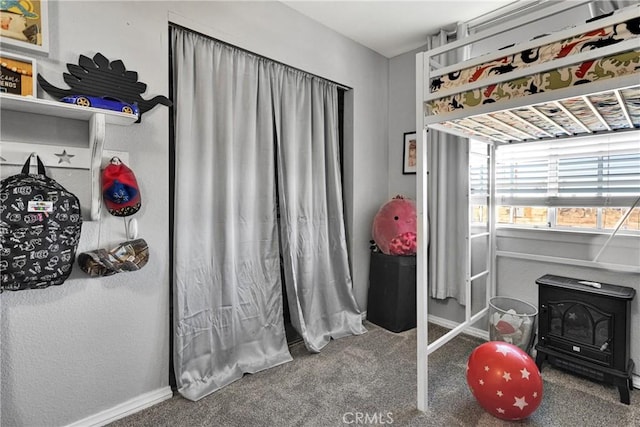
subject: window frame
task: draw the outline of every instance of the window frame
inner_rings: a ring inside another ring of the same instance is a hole
[[[555,147],[551,146],[550,150],[552,154],[548,156],[546,185],[547,189],[545,197],[530,196],[519,199],[513,196],[502,196],[495,194],[495,228],[506,228],[560,231],[608,234],[615,230],[615,226],[604,228],[605,221],[604,214],[606,208],[623,208],[621,219],[640,197],[640,189],[636,192],[620,195],[606,196],[602,194],[601,186],[593,187],[598,190],[586,197],[562,196],[559,187],[560,176],[560,160],[593,157],[598,165],[597,182],[603,182],[602,177],[604,172],[611,167],[611,157],[616,156],[617,152],[594,150],[593,154],[589,153],[570,153],[564,156],[552,153]],[[558,209],[565,207],[586,208],[596,208],[596,214],[595,227],[563,225],[558,224]],[[535,207],[547,209],[547,219],[546,224],[515,224],[514,212],[517,207]],[[614,148],[625,143],[638,144],[638,153],[634,147],[628,151],[632,161],[636,161],[637,157],[640,153],[640,143],[636,131],[619,135],[598,136],[603,144],[612,144]],[[480,179],[476,188],[483,189],[485,184],[488,180],[488,170],[483,166],[476,166],[476,171],[470,171],[470,181],[475,176],[485,173],[485,177]],[[470,212],[479,207],[486,207],[481,195],[474,196],[472,189],[469,196]],[[505,206],[510,207],[510,223],[500,222],[499,209]],[[640,236],[640,226],[637,230],[621,227],[618,232],[634,236]],[[499,164],[500,147],[507,144],[496,144],[496,164]],[[470,139],[470,152],[479,153],[471,146],[484,143]],[[590,142],[591,146],[596,147],[601,143]],[[483,223],[473,221],[472,225],[477,226]],[[497,177],[493,185],[497,188]],[[470,169],[474,166],[470,160]],[[640,209],[639,203],[634,209]],[[640,172],[636,175],[640,178]],[[475,219],[472,214],[471,220]],[[605,157],[608,163],[604,162]],[[632,179],[636,178],[635,173]]]

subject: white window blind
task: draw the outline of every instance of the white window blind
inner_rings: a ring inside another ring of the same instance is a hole
[[[502,145],[496,151],[496,192],[498,204],[516,206],[587,206],[591,207],[612,206],[629,206],[640,194],[640,135],[634,132],[605,137],[596,137]]]

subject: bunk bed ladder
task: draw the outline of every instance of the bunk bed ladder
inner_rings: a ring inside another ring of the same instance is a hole
[[[470,151],[469,157],[481,158],[484,162],[484,167],[475,173],[483,175],[474,181],[471,175],[473,169],[469,167],[469,188],[468,192],[469,208],[469,220],[467,232],[467,270],[466,299],[467,303],[465,307],[466,320],[470,321],[472,317],[472,295],[471,290],[475,282],[485,277],[485,300],[487,304],[475,314],[475,318],[479,318],[488,313],[488,300],[495,295],[494,252],[495,221],[494,220],[495,210],[493,192],[494,194],[494,144],[483,141],[476,142],[485,145],[484,154],[475,153]],[[473,240],[486,238],[486,246],[484,264],[484,269],[474,275],[472,270],[473,252]],[[485,225],[485,230],[474,233],[474,202],[481,202],[476,206],[485,207],[481,212],[481,216]],[[471,182],[480,182],[482,193],[474,195]]]

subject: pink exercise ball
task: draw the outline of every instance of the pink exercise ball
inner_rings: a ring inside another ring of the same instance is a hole
[[[468,385],[473,395],[482,407],[489,413],[498,418],[506,420],[520,420],[528,417],[538,408],[542,400],[543,392],[543,382],[539,371],[534,361],[528,354],[518,347],[501,341],[490,341],[479,346],[472,352],[468,360],[466,376]]]

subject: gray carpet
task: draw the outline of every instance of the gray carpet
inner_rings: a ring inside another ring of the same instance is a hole
[[[191,402],[177,395],[167,401],[111,424],[112,427],[137,426],[244,426],[319,426],[364,425],[368,415],[368,424],[408,426],[507,426],[518,424],[529,426],[640,426],[640,390],[631,391],[631,405],[620,404],[617,388],[577,377],[545,365],[543,369],[544,391],[543,401],[535,413],[525,420],[510,422],[500,420],[486,413],[477,403],[469,391],[465,377],[466,362],[471,352],[482,340],[461,334],[429,357],[429,412],[421,413],[416,408],[416,329],[397,334],[366,322],[367,334],[331,341],[321,354],[309,354],[301,343],[291,347],[292,362],[244,378],[197,402]],[[446,329],[430,324],[430,341],[445,333]],[[359,424],[355,417],[362,413]]]

